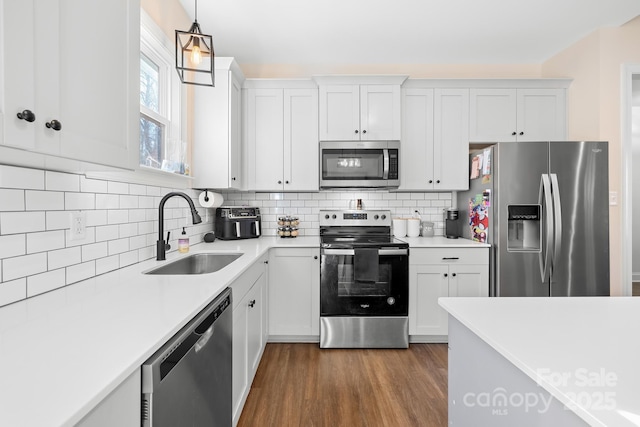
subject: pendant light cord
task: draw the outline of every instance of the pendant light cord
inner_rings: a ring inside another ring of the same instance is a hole
[[[197,0],[195,0],[195,8],[194,17],[194,21],[197,22],[197,9],[198,11],[197,4]]]

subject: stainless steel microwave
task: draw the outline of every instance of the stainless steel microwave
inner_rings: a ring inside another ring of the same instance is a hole
[[[399,184],[399,159],[400,141],[321,141],[320,146],[320,188],[397,188]]]

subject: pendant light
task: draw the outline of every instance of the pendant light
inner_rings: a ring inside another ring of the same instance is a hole
[[[195,18],[193,23],[188,31],[175,30],[176,44],[176,68],[182,83],[204,86],[215,86],[214,54],[212,36],[203,34],[197,20],[197,0],[195,0]]]

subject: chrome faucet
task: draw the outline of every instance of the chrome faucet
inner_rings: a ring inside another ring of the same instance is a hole
[[[169,249],[168,240],[169,240],[167,235],[167,241],[164,240],[164,205],[168,199],[174,196],[179,196],[185,199],[189,205],[191,211],[193,224],[197,224],[203,221],[197,212],[193,202],[189,196],[181,192],[170,192],[161,199],[159,206],[159,237],[157,241],[157,255],[156,260],[166,260],[165,252]]]

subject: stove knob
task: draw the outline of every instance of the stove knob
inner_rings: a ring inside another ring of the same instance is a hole
[[[334,213],[332,216],[332,219],[336,219],[337,217],[336,213],[335,215]]]
[[[395,303],[395,298],[393,297],[388,297],[387,299],[387,303],[390,305],[394,305]]]
[[[385,220],[386,219],[386,215],[384,213],[381,217],[382,220]]]
[[[374,216],[374,220],[378,220],[379,216],[377,214],[375,215]]]
[[[324,217],[326,218],[324,219],[328,219],[331,217],[327,214],[326,213]]]

